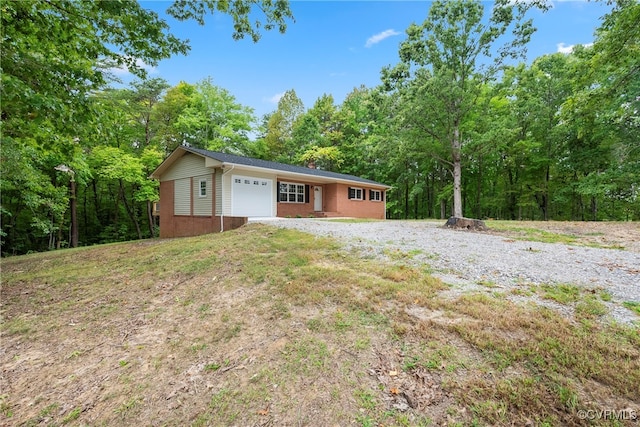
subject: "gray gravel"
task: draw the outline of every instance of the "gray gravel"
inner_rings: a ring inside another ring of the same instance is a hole
[[[442,228],[443,221],[413,221],[339,222],[307,218],[301,219],[272,219],[259,221],[281,227],[292,228],[318,235],[330,236],[344,242],[347,249],[354,249],[366,257],[386,258],[395,251],[406,254],[402,259],[411,264],[426,266],[445,282],[451,284],[453,293],[471,290],[508,291],[516,287],[527,287],[533,284],[574,284],[590,289],[605,289],[612,297],[607,318],[621,323],[631,323],[639,319],[636,315],[619,304],[625,301],[640,301],[640,253],[621,250],[571,246],[555,243],[543,243],[508,239],[503,236]],[[570,315],[572,308],[544,300],[537,300],[538,303],[550,306]],[[524,299],[514,295],[511,299]]]

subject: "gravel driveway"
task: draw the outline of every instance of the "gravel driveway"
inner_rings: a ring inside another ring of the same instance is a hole
[[[292,228],[318,235],[329,236],[345,242],[347,248],[359,250],[366,257],[386,257],[395,250],[409,255],[404,258],[410,263],[429,267],[435,276],[452,285],[454,291],[479,290],[510,290],[515,287],[536,284],[550,284],[559,283],[579,285],[589,289],[606,289],[612,297],[612,302],[608,304],[611,318],[626,323],[638,320],[637,316],[618,303],[626,301],[640,302],[640,253],[614,249],[605,249],[515,240],[496,235],[440,228],[444,221],[406,221],[340,222],[315,219],[283,219],[279,218],[259,221],[280,227]],[[546,300],[539,302],[567,312],[567,307]]]

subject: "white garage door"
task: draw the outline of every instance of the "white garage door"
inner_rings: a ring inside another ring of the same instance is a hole
[[[269,179],[235,175],[232,175],[232,216],[260,217],[269,217],[273,216],[272,209],[273,187],[273,181]]]

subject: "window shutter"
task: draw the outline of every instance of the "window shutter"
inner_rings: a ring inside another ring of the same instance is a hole
[[[385,197],[385,191],[381,191],[381,201],[384,201]]]
[[[374,194],[373,190],[370,189],[369,192],[369,200],[373,200]]]
[[[310,187],[309,185],[305,185],[305,203],[309,203],[310,193]]]
[[[352,188],[350,187],[348,187],[348,199],[351,199],[351,192]]]

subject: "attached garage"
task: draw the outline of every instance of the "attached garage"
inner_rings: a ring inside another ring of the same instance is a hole
[[[274,216],[273,209],[273,203],[274,193],[273,180],[269,179],[238,175],[232,175],[232,190],[231,194],[232,204],[232,215],[244,217],[270,217]]]

